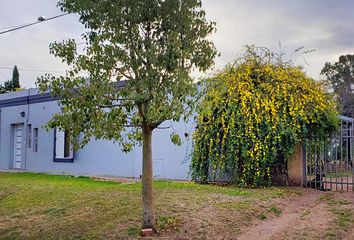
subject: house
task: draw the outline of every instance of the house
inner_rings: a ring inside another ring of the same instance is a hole
[[[52,115],[61,111],[58,101],[47,93],[41,95],[36,88],[0,95],[0,170],[22,170],[35,172],[56,173],[79,175],[112,176],[137,178],[141,177],[142,155],[142,147],[137,147],[131,152],[127,154],[123,152],[118,144],[111,141],[101,140],[92,140],[84,148],[74,152],[68,142],[67,133],[54,128],[48,131],[42,127],[51,119]],[[182,136],[183,144],[179,147],[170,142],[170,136],[171,130],[161,129],[154,130],[153,139],[153,160],[154,174],[155,178],[176,179],[189,179],[190,152],[192,145],[190,138],[186,138],[184,133],[193,130],[193,124],[181,122],[173,123],[173,129]],[[168,126],[170,122],[161,124]]]

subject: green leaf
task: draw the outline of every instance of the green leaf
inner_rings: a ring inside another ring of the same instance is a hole
[[[172,133],[170,136],[171,142],[176,145],[179,146],[183,145],[182,144],[182,143],[181,139],[179,135],[175,133]]]

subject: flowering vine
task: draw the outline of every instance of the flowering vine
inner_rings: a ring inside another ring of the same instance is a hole
[[[337,113],[335,109],[335,103],[322,84],[306,76],[300,67],[296,67],[290,62],[285,62],[278,56],[263,48],[256,48],[251,46],[247,48],[243,57],[205,81],[205,95],[198,107],[197,128],[193,135],[194,147],[191,168],[192,177],[196,180],[205,182],[222,178],[226,178],[239,185],[249,186],[266,185],[271,184],[271,174],[287,173],[287,161],[293,153],[295,145],[307,138],[319,138],[334,131],[337,126]]]

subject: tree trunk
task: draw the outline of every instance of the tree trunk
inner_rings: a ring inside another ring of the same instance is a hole
[[[143,226],[142,224],[143,229],[150,228],[154,229],[155,223],[154,197],[153,194],[153,174],[152,151],[152,130],[148,125],[143,128],[143,152],[142,185],[142,192],[143,214]]]

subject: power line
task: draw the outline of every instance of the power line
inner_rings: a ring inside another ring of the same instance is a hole
[[[70,13],[65,13],[63,14],[62,14],[48,18],[47,19],[39,20],[36,22],[32,22],[34,23],[27,24],[20,26],[10,29],[0,32],[0,35],[3,34],[17,30],[28,27],[34,25],[44,22],[58,18],[69,14]]]
[[[16,28],[24,25],[14,25],[12,26],[4,27],[0,27],[0,31],[1,30],[5,29]]]
[[[37,72],[43,72],[58,73],[66,73],[63,71],[52,70],[48,70],[32,69],[27,69],[19,68],[17,69],[22,71]],[[0,69],[13,70],[13,66],[12,68],[10,67],[8,67],[0,66]]]

